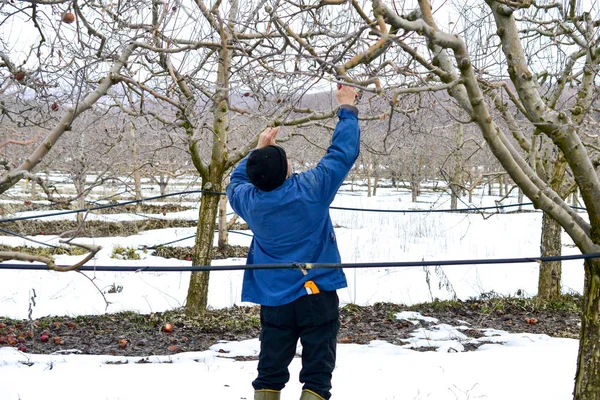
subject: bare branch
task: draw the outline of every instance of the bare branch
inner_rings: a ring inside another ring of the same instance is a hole
[[[113,77],[119,72],[137,46],[136,42],[132,42],[126,47],[105,78],[102,79],[96,90],[90,93],[81,101],[77,105],[75,109],[69,109],[58,124],[46,137],[41,145],[20,165],[0,178],[0,193],[3,193],[23,178],[25,172],[29,172],[40,163],[43,158],[50,150],[60,137],[67,131],[71,129],[72,121],[85,111],[91,108],[93,104],[97,102],[99,98],[105,95],[114,83]]]

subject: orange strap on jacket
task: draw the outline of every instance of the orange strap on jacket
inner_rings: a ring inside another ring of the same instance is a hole
[[[304,286],[306,290],[309,295],[313,294],[317,294],[320,293],[320,292],[317,286],[312,280],[309,280],[305,282]]]
[[[321,292],[320,291],[317,286],[312,280],[309,280],[305,282],[304,286],[306,290],[309,295],[313,294],[317,294]],[[308,274],[307,269],[311,268],[311,264],[309,263],[305,264],[302,268],[301,266],[300,269],[305,276]]]

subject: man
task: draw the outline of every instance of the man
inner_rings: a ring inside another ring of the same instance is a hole
[[[233,172],[226,190],[232,209],[245,220],[254,234],[246,264],[303,263],[337,263],[341,261],[329,212],[329,206],[359,154],[360,134],[357,115],[358,111],[354,105],[357,90],[348,86],[340,86],[336,94],[339,105],[338,115],[339,119],[327,152],[316,167],[305,172],[293,175],[284,150],[275,144],[278,128],[268,128],[260,134],[257,147]],[[260,304],[261,330],[260,337],[261,345],[258,367],[258,377],[253,382],[256,400],[278,400],[282,390],[289,379],[288,367],[295,355],[298,338],[302,345],[302,369],[299,377],[304,386],[300,400],[328,400],[331,396],[331,380],[336,358],[337,335],[339,328],[339,301],[336,290],[348,286],[342,269],[263,269],[245,271],[242,292],[242,300]]]

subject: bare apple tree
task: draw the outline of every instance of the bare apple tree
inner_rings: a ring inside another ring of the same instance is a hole
[[[207,265],[211,264],[214,235],[219,203],[227,172],[255,146],[260,132],[267,126],[300,126],[335,116],[334,109],[317,110],[301,102],[302,96],[323,78],[323,72],[309,70],[314,63],[295,56],[304,50],[289,40],[286,16],[277,15],[262,2],[229,1],[199,2],[134,1],[116,6],[88,4],[80,9],[77,2],[71,3],[79,22],[93,26],[98,37],[136,38],[135,43],[139,51],[113,78],[120,88],[111,92],[111,101],[132,118],[150,117],[163,124],[165,136],[172,136],[174,143],[185,139],[193,165],[200,176],[203,193],[201,199],[193,261],[193,265]],[[206,271],[191,274],[186,305],[187,313],[194,314],[203,312],[207,304],[209,275]],[[296,39],[302,41],[314,32],[309,31],[297,33]],[[103,20],[104,24],[96,26],[90,21]]]
[[[447,90],[472,123],[476,124],[494,155],[514,182],[533,203],[559,224],[569,235],[583,254],[600,253],[600,180],[598,176],[597,144],[592,130],[597,128],[597,115],[588,111],[597,107],[596,85],[600,55],[598,6],[585,10],[575,0],[567,3],[500,0],[487,0],[488,12],[484,17],[495,29],[495,35],[490,37],[492,56],[498,60],[494,70],[483,71],[477,67],[477,60],[466,45],[462,35],[443,31],[435,20],[428,0],[418,0],[418,8],[405,16],[378,0],[372,2],[373,20],[385,22],[386,26],[370,24],[369,28],[393,49],[400,49],[411,57],[429,77],[421,87],[425,90]],[[575,400],[592,400],[600,397],[600,283],[600,259],[590,258],[584,262],[585,280],[580,347],[574,394]],[[537,139],[552,142],[550,149],[558,152],[546,169],[537,168],[537,164],[547,159],[541,157],[528,160],[516,145],[513,136],[519,138],[515,127],[496,117],[492,111],[494,104],[486,93],[494,90],[505,103],[513,103],[518,118],[524,118],[534,126]],[[556,41],[571,46],[567,56],[554,58],[555,62],[561,64],[556,73],[538,71],[530,56],[532,52],[555,46]],[[561,188],[566,182],[560,178],[570,173],[585,205],[589,222],[569,206]],[[564,101],[562,85],[573,88],[572,101]],[[384,62],[379,59],[369,62],[373,69],[383,68]],[[532,38],[547,37],[547,41],[532,43]],[[557,177],[558,182],[554,185],[551,177]],[[537,28],[532,28],[531,21],[536,21]],[[551,172],[550,177],[543,176],[544,172]],[[334,0],[326,3],[340,4]],[[496,77],[492,82],[490,74]]]
[[[37,182],[43,187],[45,183],[34,171],[62,136],[71,129],[75,120],[84,112],[91,109],[115,84],[113,78],[127,62],[138,46],[133,40],[113,40],[107,44],[107,37],[98,34],[93,25],[87,26],[75,16],[76,2],[64,1],[23,1],[19,2],[5,2],[0,5],[1,29],[6,39],[0,40],[0,74],[3,78],[0,87],[1,116],[16,129],[28,136],[25,140],[35,140],[36,148],[6,166],[0,177],[0,193],[4,193],[23,178],[28,178]],[[19,26],[19,31],[31,34],[14,35],[13,26]],[[28,255],[16,254],[18,260]],[[93,249],[90,254],[95,254],[98,249]]]

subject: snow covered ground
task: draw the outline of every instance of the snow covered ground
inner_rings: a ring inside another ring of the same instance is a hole
[[[466,327],[433,324],[423,329],[409,346],[397,346],[376,340],[368,345],[340,344],[331,398],[351,400],[432,399],[436,400],[521,399],[567,400],[571,398],[578,342],[541,335],[487,331],[482,340],[488,343],[471,352],[462,352],[462,344],[469,340],[462,332]],[[251,399],[257,361],[234,361],[231,357],[257,355],[258,340],[247,341],[217,343],[210,351],[151,357],[143,363],[137,358],[72,354],[37,355],[18,352],[13,348],[0,348],[0,400],[77,399],[95,400],[222,399]],[[345,210],[331,210],[343,262],[374,262],[539,257],[541,213],[503,213],[485,216],[470,213],[412,212],[408,210],[436,210],[449,208],[448,197],[426,194],[413,204],[407,192],[380,188],[378,196],[369,198],[363,193],[341,191],[333,206],[367,209],[406,210],[402,213],[364,212]],[[0,316],[15,318],[36,318],[49,315],[81,315],[111,313],[127,310],[148,313],[180,307],[184,304],[189,278],[187,272],[86,272],[110,303],[109,307],[90,280],[78,273],[0,270]],[[455,297],[466,299],[486,293],[536,295],[538,266],[535,262],[519,264],[433,267],[346,269],[349,287],[339,291],[341,302],[368,305],[381,301],[410,304]],[[115,245],[140,249],[193,235],[194,228],[173,228],[146,232],[129,237],[77,239],[81,242],[102,245],[103,249],[91,265],[182,266],[191,262],[156,257],[139,249],[140,261],[109,258]],[[215,309],[240,304],[241,271],[212,272],[209,291],[209,305]],[[582,260],[563,262],[563,291],[581,292],[583,285]],[[298,399],[301,387],[297,380],[301,360],[297,358],[291,364],[292,379],[282,394],[282,400]],[[194,210],[151,217],[196,219],[198,212]],[[15,245],[35,245],[19,237],[0,236],[0,243]],[[478,206],[492,206],[498,197],[480,195],[473,202]],[[230,244],[248,245],[251,236],[231,233]],[[111,213],[96,218],[119,221],[142,217]],[[563,254],[580,254],[565,234]],[[422,345],[438,347],[438,352],[419,352],[410,348]],[[32,238],[50,244],[57,244],[59,238],[43,235]],[[215,261],[220,265],[244,264],[243,258]],[[58,263],[70,264],[82,257],[60,256]],[[194,239],[186,239],[173,245],[191,246]],[[121,286],[118,293],[108,293],[109,288]],[[35,306],[29,301],[34,290],[36,297]],[[421,318],[400,314],[398,318]]]

